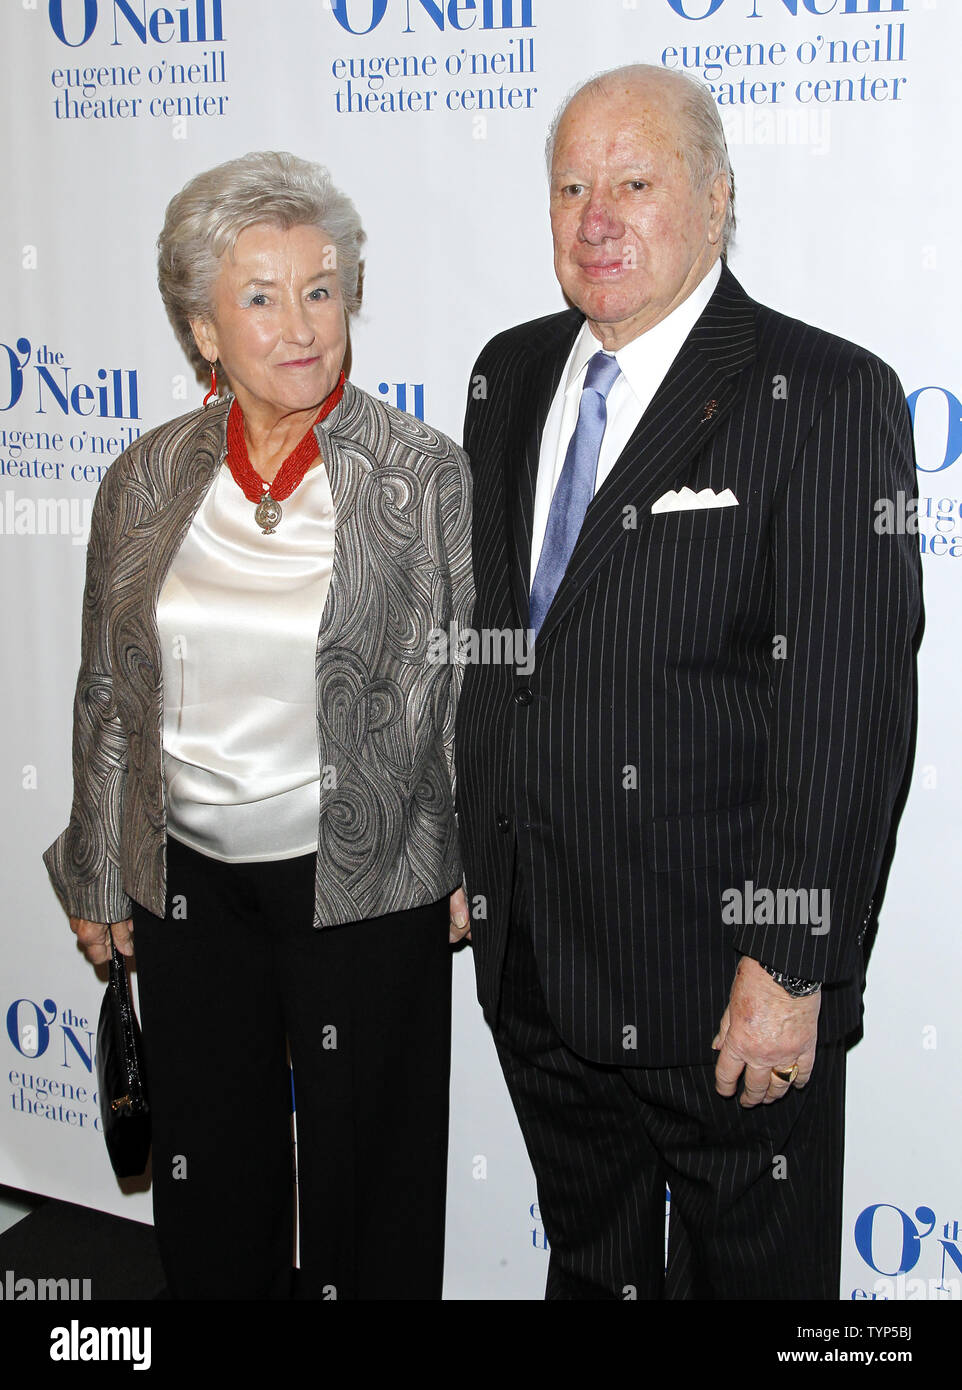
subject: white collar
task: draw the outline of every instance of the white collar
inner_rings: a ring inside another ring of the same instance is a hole
[[[651,379],[661,380],[711,298],[720,277],[721,263],[719,258],[685,299],[665,318],[627,343],[614,354],[625,380],[639,401],[645,404],[651,399]],[[580,393],[588,362],[600,350],[604,350],[586,320],[577,338],[569,360],[569,368],[564,390],[566,394],[576,386]]]

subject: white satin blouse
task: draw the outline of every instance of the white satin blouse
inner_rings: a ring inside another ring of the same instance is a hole
[[[167,576],[157,604],[164,687],[163,741],[168,830],[177,839],[204,854],[226,862],[278,860],[311,852],[317,848],[320,778],[317,732],[315,657],[319,624],[329,589],[334,556],[335,514],[327,470],[319,460],[282,506],[283,515],[274,534],[266,536],[254,520],[254,505],[245,497],[224,463],[195,515]]]

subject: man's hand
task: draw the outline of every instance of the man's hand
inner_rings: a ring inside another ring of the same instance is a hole
[[[738,965],[729,1000],[713,1045],[719,1052],[715,1070],[716,1090],[723,1096],[735,1095],[739,1077],[744,1069],[744,1086],[740,1099],[741,1106],[750,1107],[782,1098],[792,1084],[800,1088],[809,1080],[814,1063],[821,992],[794,999],[753,959],[742,957]],[[789,1072],[797,1062],[797,1079],[792,1083],[773,1076],[773,1068]]]
[[[69,923],[90,962],[97,964],[110,960],[111,955],[110,932],[119,952],[126,956],[134,956],[132,918],[112,924],[96,923],[70,916]]]
[[[450,919],[449,940],[451,944],[456,944],[466,939],[471,939],[470,921],[464,888],[460,887],[453,892],[450,897]]]

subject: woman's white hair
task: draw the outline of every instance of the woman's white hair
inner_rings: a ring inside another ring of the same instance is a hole
[[[239,234],[251,225],[267,223],[285,229],[301,225],[321,228],[333,243],[342,298],[348,315],[356,313],[360,305],[361,246],[366,237],[353,202],[334,186],[327,169],[285,152],[253,152],[221,164],[192,178],[169,203],[158,243],[158,285],[176,336],[201,380],[210,368],[194,341],[189,321],[212,317],[211,295],[223,255],[232,253]]]
[[[640,85],[653,81],[674,85],[680,92],[682,117],[685,124],[684,154],[694,187],[707,189],[719,173],[725,176],[729,191],[726,215],[722,231],[722,256],[726,255],[735,230],[735,184],[722,123],[714,97],[706,84],[688,74],[669,70],[656,65],[632,64],[600,73],[580,84],[567,95],[552,120],[547,137],[545,151],[549,177],[559,125],[571,103],[582,94],[595,91],[603,94],[610,84],[619,81]]]

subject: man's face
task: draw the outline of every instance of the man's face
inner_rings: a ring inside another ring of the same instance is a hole
[[[551,170],[550,211],[556,275],[569,300],[586,314],[594,334],[613,352],[664,318],[690,294],[720,254],[727,190],[723,174],[702,190],[693,187],[683,148],[686,133],[677,95],[663,84],[648,82],[586,93],[572,101],[558,130]]]

